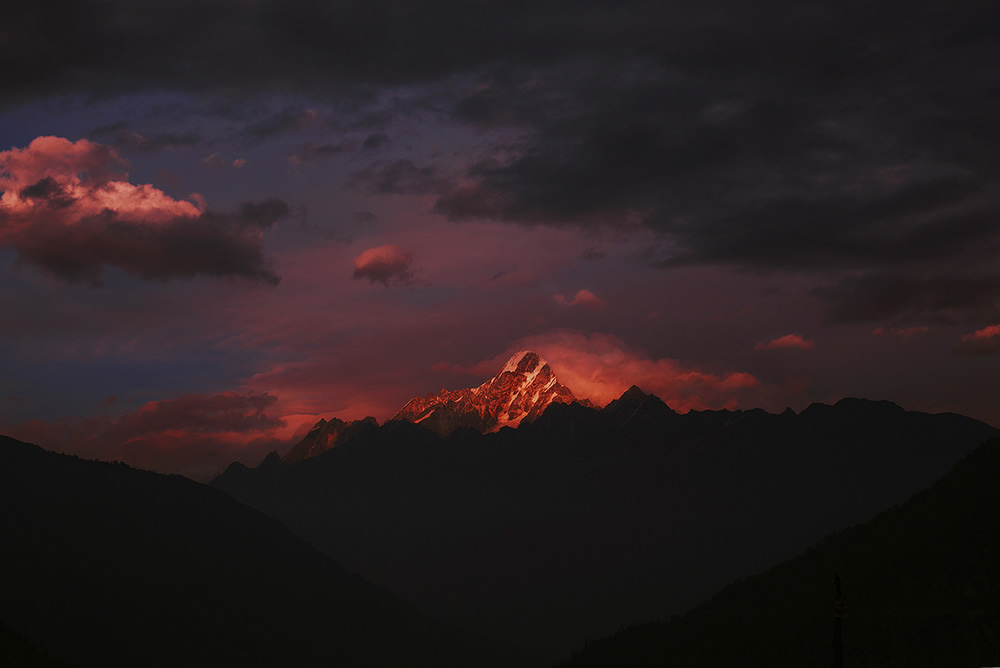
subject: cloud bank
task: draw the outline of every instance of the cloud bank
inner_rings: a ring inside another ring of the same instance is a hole
[[[578,396],[587,398],[601,406],[618,397],[634,384],[646,392],[655,394],[677,411],[729,408],[733,409],[753,404],[753,393],[762,383],[747,372],[711,371],[674,359],[648,357],[631,348],[615,335],[598,333],[588,334],[572,330],[556,330],[522,339],[512,345],[509,352],[522,349],[534,350],[549,363],[558,378]],[[496,358],[490,362],[490,368],[504,363]],[[479,372],[488,366],[480,363],[476,368]]]
[[[239,394],[227,392],[213,395],[186,395],[179,398],[148,402],[136,411],[111,418],[64,419],[52,421],[37,420],[17,425],[3,425],[4,433],[49,449],[94,459],[123,461],[135,467],[174,472],[205,480],[219,473],[229,463],[238,459],[256,464],[269,450],[287,448],[289,444],[282,430],[286,422],[269,414],[278,398],[268,394]]]
[[[767,342],[761,342],[757,343],[754,349],[758,351],[765,350],[796,349],[808,350],[814,348],[814,341],[810,339],[806,339],[798,334],[790,334],[775,338]]]
[[[245,203],[232,213],[225,214],[203,209],[199,203],[175,199],[149,184],[136,185],[128,182],[127,164],[112,148],[83,139],[73,142],[63,138],[46,136],[36,138],[25,148],[14,148],[0,153],[0,245],[15,249],[21,262],[32,264],[67,281],[98,283],[104,267],[114,267],[144,279],[190,278],[199,275],[237,277],[274,285],[279,279],[263,257],[262,233],[289,212],[286,203],[276,199]]]

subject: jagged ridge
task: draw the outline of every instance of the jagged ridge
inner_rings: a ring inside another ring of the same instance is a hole
[[[460,428],[471,428],[484,433],[496,432],[503,427],[516,427],[523,422],[531,422],[541,415],[551,403],[580,403],[590,406],[589,401],[576,398],[568,387],[559,383],[549,364],[532,351],[520,351],[511,357],[497,376],[477,387],[450,391],[444,388],[438,393],[412,399],[391,419],[408,421],[421,424],[444,436]]]
[[[322,419],[314,425],[305,437],[298,443],[284,456],[283,460],[289,464],[316,456],[344,442],[355,435],[365,430],[377,428],[378,424],[374,417],[367,417],[363,419],[347,422],[334,418],[329,421]]]

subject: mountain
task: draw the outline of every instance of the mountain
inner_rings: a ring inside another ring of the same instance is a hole
[[[40,666],[46,663],[20,639],[23,635],[76,666],[296,666],[347,665],[366,666],[513,665],[498,648],[473,642],[457,631],[429,621],[385,591],[348,572],[272,518],[239,503],[223,492],[181,477],[134,470],[122,464],[85,461],[0,436],[0,620],[0,655],[23,656]]]
[[[475,429],[455,429],[445,438],[422,422],[392,421],[363,433],[329,451],[290,467],[232,467],[211,484],[275,517],[338,561],[435,616],[516,643],[539,656],[541,663],[563,659],[587,637],[599,637],[637,620],[663,618],[686,610],[729,582],[789,558],[829,533],[868,519],[935,482],[979,443],[1000,433],[986,424],[957,415],[910,412],[890,402],[850,399],[777,415],[760,410],[675,412],[657,398],[634,387],[602,410],[555,401],[533,421],[522,420],[520,427],[483,434]]]
[[[378,424],[374,417],[367,417],[361,420],[347,422],[334,418],[328,421],[323,419],[316,423],[302,440],[298,443],[284,456],[283,461],[291,463],[314,457],[334,447],[359,433],[368,429],[377,428]]]
[[[984,443],[931,488],[866,523],[833,534],[800,555],[765,572],[730,585],[703,604],[666,622],[636,624],[600,641],[591,641],[560,668],[599,668],[671,666],[832,666],[834,572],[841,576],[849,614],[840,624],[845,667],[893,668],[1000,665],[1000,487],[995,480],[1000,469],[1000,439]]]
[[[477,387],[450,391],[443,388],[439,393],[411,399],[391,420],[404,420],[422,425],[445,437],[459,428],[471,428],[483,433],[495,432],[504,427],[518,427],[521,423],[534,421],[553,402],[569,403],[576,402],[589,406],[589,401],[576,399],[570,389],[559,383],[547,362],[532,351],[522,351],[513,355],[495,377]]]
[[[22,635],[12,631],[0,619],[0,665],[21,668],[72,668],[69,664],[52,655],[46,650]]]

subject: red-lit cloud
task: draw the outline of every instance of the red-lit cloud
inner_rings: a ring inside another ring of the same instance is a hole
[[[217,474],[230,462],[239,459],[256,464],[270,449],[286,450],[294,436],[288,429],[285,421],[269,414],[277,399],[273,395],[222,393],[213,395],[187,395],[180,398],[149,402],[134,412],[111,418],[63,419],[52,421],[35,420],[17,425],[1,425],[4,433],[49,449],[89,458],[123,461],[135,467],[180,473],[199,479],[206,479]]]
[[[238,168],[242,167],[246,164],[247,160],[242,158],[238,158],[230,160],[216,153],[212,153],[202,159],[202,163],[215,169],[220,169],[228,167]]]
[[[956,350],[959,354],[973,356],[988,355],[1000,353],[1000,324],[995,324],[962,336]]]
[[[261,245],[263,231],[289,212],[286,204],[276,199],[257,204],[247,203],[231,215],[206,211],[200,203],[174,199],[151,185],[136,185],[128,182],[127,163],[111,148],[83,139],[73,142],[61,137],[38,137],[25,148],[14,148],[0,153],[0,245],[15,248],[20,260],[36,265],[64,279],[96,283],[104,266],[113,266],[143,278],[161,280],[198,275],[237,276],[277,284],[278,278],[264,262]]]
[[[353,278],[358,279],[366,279],[373,283],[381,283],[386,286],[393,285],[411,285],[415,279],[412,267],[413,259],[413,254],[396,245],[389,244],[367,249],[354,259],[354,267]]]
[[[580,289],[572,299],[568,299],[564,294],[555,294],[553,298],[556,303],[569,306],[576,306],[580,305],[592,308],[599,308],[604,306],[606,302],[589,290]]]
[[[814,341],[810,339],[806,339],[798,334],[788,334],[771,340],[765,343],[761,342],[757,343],[754,349],[759,351],[763,350],[788,349],[812,349],[814,346]]]
[[[873,335],[899,338],[904,339],[909,339],[927,333],[930,329],[926,326],[915,326],[904,328],[882,327],[880,326],[872,331]]]
[[[498,360],[517,348],[534,350],[549,363],[558,378],[578,396],[587,398],[601,406],[619,397],[632,385],[636,385],[646,392],[655,394],[679,412],[716,408],[735,408],[753,403],[751,392],[760,386],[759,380],[747,372],[708,371],[680,361],[666,358],[652,359],[630,348],[616,336],[598,333],[590,334],[569,330],[557,330],[519,340],[504,355],[474,368],[478,372],[490,367],[494,374],[504,362]]]

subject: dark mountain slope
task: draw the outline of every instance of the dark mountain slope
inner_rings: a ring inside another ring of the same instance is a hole
[[[518,643],[556,661],[589,636],[603,635],[634,621],[668,616],[691,606],[728,582],[790,557],[830,532],[868,519],[936,481],[962,456],[998,430],[962,416],[910,413],[890,403],[850,400],[775,416],[762,411],[706,411],[678,415],[654,397],[632,390],[601,411],[569,403],[554,403],[533,422],[485,436],[467,428],[443,438],[419,424],[393,421],[312,459],[264,470],[234,467],[212,483],[279,519],[340,562],[433,614]]]
[[[0,615],[15,629],[81,666],[384,666],[478,665],[496,655],[432,624],[385,592],[349,573],[273,519],[244,506],[222,492],[183,478],[133,470],[124,465],[85,461],[51,452],[0,436],[0,534],[5,538],[0,555]]]
[[[984,444],[932,487],[865,524],[834,534],[803,554],[760,575],[733,584],[707,602],[668,623],[648,623],[629,627],[602,641],[593,642],[560,667],[573,668],[668,666],[672,667],[729,665],[826,667],[831,665],[833,572],[840,572],[848,599],[849,617],[843,621],[844,665],[873,668],[1000,665],[1000,471],[1000,439]]]
[[[24,636],[13,631],[0,619],[0,666],[15,668],[71,668],[70,664],[64,662]]]

